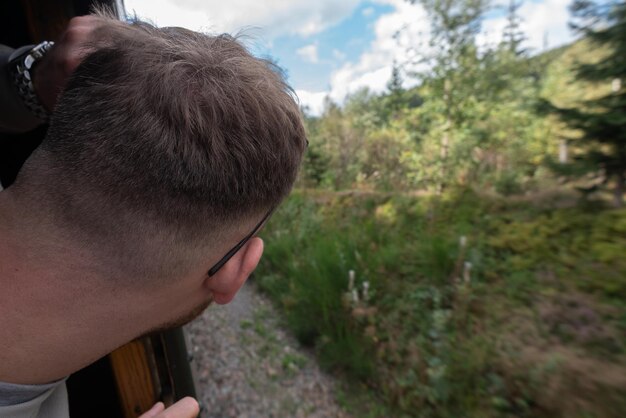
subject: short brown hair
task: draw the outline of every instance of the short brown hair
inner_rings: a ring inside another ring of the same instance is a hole
[[[162,250],[170,254],[179,245],[215,238],[215,232],[249,218],[258,217],[279,204],[293,186],[306,144],[306,139],[299,108],[280,71],[271,61],[253,57],[236,38],[228,35],[211,36],[179,28],[158,28],[143,22],[128,24],[101,17],[102,24],[94,33],[94,51],[87,56],[72,76],[55,109],[46,138],[37,152],[50,182],[42,191],[60,219],[91,240],[110,240],[109,244],[126,240],[143,242],[146,234],[161,234],[171,248]],[[44,169],[31,165],[42,176]],[[159,271],[165,274],[171,268],[163,267]]]

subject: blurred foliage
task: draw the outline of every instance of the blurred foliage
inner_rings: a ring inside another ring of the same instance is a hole
[[[340,193],[316,192],[295,192],[275,215],[265,230],[266,253],[257,277],[261,288],[270,294],[285,314],[287,324],[303,344],[314,347],[322,365],[368,387],[388,409],[376,416],[467,417],[566,417],[618,417],[626,399],[623,378],[603,379],[602,370],[613,369],[616,375],[626,376],[626,303],[626,259],[622,256],[626,243],[626,210],[591,210],[587,208],[540,209],[527,202],[511,203],[501,198],[487,198],[466,190],[448,192],[445,199],[361,192]],[[565,378],[585,380],[585,392],[560,381]],[[551,397],[544,398],[544,385],[550,385]],[[568,406],[554,400],[563,397],[570,400]],[[587,362],[598,370],[583,369]]]
[[[581,77],[581,72],[606,71],[622,47],[585,37],[568,46],[540,53],[523,49],[518,1],[510,1],[502,41],[492,45],[477,42],[481,18],[492,9],[482,0],[419,0],[430,17],[433,45],[411,45],[412,55],[427,70],[412,74],[403,63],[394,63],[388,91],[379,95],[365,89],[352,93],[342,105],[327,100],[322,116],[306,118],[310,144],[296,191],[279,210],[266,228],[266,255],[259,269],[258,282],[283,310],[287,323],[301,342],[314,348],[321,363],[371,395],[368,401],[354,406],[356,416],[387,417],[622,417],[626,402],[626,211],[616,208],[607,194],[611,173],[588,155],[591,149],[612,156],[610,146],[588,147],[586,125],[567,123],[541,104],[588,112],[615,89],[615,82]],[[605,144],[624,136],[608,129]],[[406,77],[415,80],[413,89],[402,88]],[[577,17],[591,2],[577,3]],[[613,30],[606,19],[599,32]]]
[[[319,117],[306,117],[311,145],[300,182],[302,186],[340,190],[354,188],[384,191],[413,190],[436,191],[445,186],[469,185],[509,195],[516,195],[536,191],[551,181],[568,181],[572,188],[602,190],[608,187],[610,178],[619,178],[624,142],[622,90],[621,76],[612,73],[611,79],[594,80],[590,69],[597,65],[600,73],[606,73],[606,62],[622,50],[610,45],[585,38],[569,46],[533,55],[524,48],[519,29],[518,4],[511,2],[509,20],[502,42],[495,45],[475,46],[477,22],[486,6],[473,0],[467,9],[463,3],[428,0],[426,5],[436,14],[447,13],[444,3],[451,9],[456,22],[453,28],[442,27],[436,28],[442,40],[438,48],[424,48],[429,54],[415,54],[417,61],[431,64],[430,70],[418,74],[408,72],[399,64],[394,65],[387,92],[377,95],[364,88],[348,96],[341,107],[327,98],[325,112]],[[407,90],[402,87],[404,78],[413,78],[419,81],[417,86]],[[592,128],[603,120],[614,125],[611,129]],[[614,109],[602,117],[597,112],[605,106]],[[563,109],[562,119],[555,116],[554,109]]]
[[[577,170],[568,170],[570,175],[601,171],[604,185],[613,179],[615,205],[623,206],[623,195],[626,190],[626,89],[621,83],[626,77],[626,2],[611,1],[599,3],[586,0],[575,0],[572,6],[575,18],[574,25],[585,37],[592,48],[600,49],[603,53],[600,60],[593,62],[578,62],[573,68],[575,77],[592,85],[604,85],[605,89],[597,88],[592,97],[577,103],[575,107],[569,106],[560,107],[546,101],[544,107],[552,111],[569,127],[575,131],[573,136],[569,138],[577,143],[582,150],[572,164]]]

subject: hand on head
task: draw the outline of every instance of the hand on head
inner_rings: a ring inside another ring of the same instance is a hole
[[[48,111],[52,111],[59,95],[63,89],[69,77],[80,63],[88,51],[87,45],[90,39],[90,34],[97,26],[98,18],[93,16],[82,16],[71,19],[68,26],[52,48],[34,68],[33,82],[39,100]]]

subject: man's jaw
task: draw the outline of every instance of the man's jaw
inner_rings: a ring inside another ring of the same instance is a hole
[[[165,322],[151,329],[147,332],[142,335],[141,337],[151,336],[155,334],[176,328],[180,327],[190,322],[201,315],[213,302],[213,298],[209,296],[209,299],[203,302],[195,307],[187,313],[180,316],[170,321]]]

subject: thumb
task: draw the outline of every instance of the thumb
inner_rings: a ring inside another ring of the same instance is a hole
[[[196,418],[199,413],[199,404],[194,398],[190,397],[185,397],[166,409],[162,412],[155,416],[155,418]]]
[[[152,408],[137,418],[153,418],[157,416],[157,414],[158,414],[164,410],[164,404],[161,402],[157,402]]]

